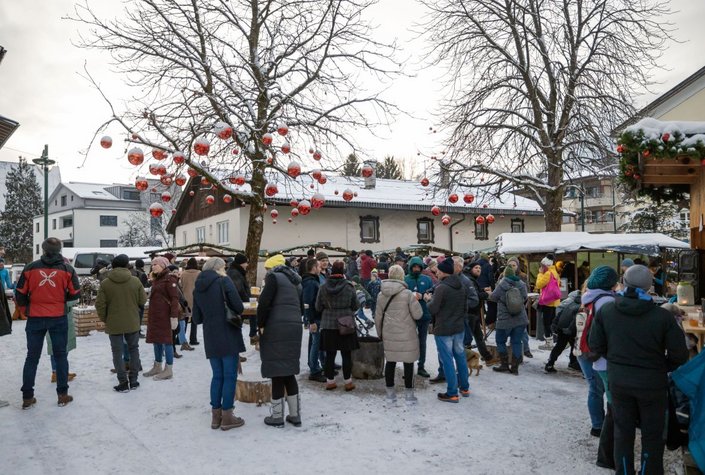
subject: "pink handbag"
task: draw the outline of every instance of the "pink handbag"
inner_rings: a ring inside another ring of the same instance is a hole
[[[560,299],[561,293],[557,280],[551,272],[550,274],[549,283],[541,290],[539,300],[539,305],[547,305],[555,301]]]

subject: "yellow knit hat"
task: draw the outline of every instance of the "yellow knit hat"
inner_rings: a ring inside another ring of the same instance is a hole
[[[279,254],[278,254],[268,258],[265,262],[265,269],[272,269],[276,267],[281,265],[285,265],[285,259],[283,255]]]

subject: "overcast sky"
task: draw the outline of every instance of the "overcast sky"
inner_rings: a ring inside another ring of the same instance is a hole
[[[129,92],[122,87],[119,76],[111,73],[105,57],[73,46],[70,39],[76,39],[76,25],[61,18],[73,10],[74,0],[0,0],[0,45],[8,50],[0,69],[0,114],[20,122],[19,128],[0,152],[0,160],[17,161],[19,154],[31,158],[39,156],[45,143],[49,145],[50,156],[59,162],[64,180],[106,182],[132,181],[137,173],[122,154],[122,136],[114,132],[115,145],[109,152],[98,148],[92,151],[84,167],[78,168],[83,160],[80,150],[85,149],[97,127],[109,117],[109,111],[96,91],[79,75],[85,62],[110,96],[116,100],[129,98]],[[438,136],[429,136],[428,127],[433,125],[432,113],[440,95],[438,79],[442,70],[411,71],[416,76],[397,80],[387,96],[417,118],[401,117],[395,121],[390,132],[379,130],[387,139],[361,138],[371,155],[382,158],[386,155],[413,158],[418,150],[431,151]],[[677,26],[676,38],[683,43],[670,45],[662,61],[667,70],[653,72],[653,77],[661,83],[655,93],[662,93],[705,65],[705,0],[671,0],[675,12],[671,19]],[[409,41],[412,35],[407,29],[424,15],[424,9],[412,0],[382,0],[374,10],[375,20],[384,38],[397,37],[406,57],[417,57],[420,44]],[[119,11],[120,2],[93,2],[109,13]],[[646,96],[638,100],[643,105],[654,97]]]

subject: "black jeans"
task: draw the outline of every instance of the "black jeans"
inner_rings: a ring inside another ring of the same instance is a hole
[[[395,373],[396,366],[396,362],[391,361],[387,361],[385,365],[385,377],[386,387],[394,387]],[[404,373],[404,379],[405,387],[410,389],[413,388],[413,382],[414,378],[413,374],[414,368],[414,363],[403,363]]]
[[[257,321],[257,317],[255,316],[251,316],[248,318],[249,322],[249,337],[251,338],[257,335],[258,331]]]
[[[128,374],[125,369],[125,362],[123,356],[125,343],[128,349],[130,366],[129,375],[130,384],[136,382],[138,378],[138,374],[141,365],[139,351],[139,331],[136,332],[123,334],[115,334],[109,335],[113,359],[114,368],[116,369],[118,381],[121,383],[128,381]]]
[[[295,375],[289,375],[291,376],[277,377],[272,377],[272,400],[277,400],[282,398],[286,395],[291,396],[297,395],[299,391],[298,384]]]
[[[478,350],[484,360],[491,359],[491,355],[487,349],[484,338],[484,335],[482,331],[481,319],[480,315],[476,315],[470,314],[469,319],[470,328]]]
[[[335,376],[335,359],[337,351],[327,351],[324,366],[325,375],[328,380],[333,380]],[[352,351],[341,351],[342,361],[342,367],[344,379],[347,380],[351,379],[352,367]]]
[[[558,330],[557,341],[551,352],[549,357],[548,364],[553,365],[564,350],[569,344],[571,350],[569,354],[570,362],[577,364],[577,360],[573,353],[574,343],[574,336],[565,335],[561,330]]]
[[[665,436],[664,432],[667,403],[667,389],[637,389],[621,387],[610,380],[610,389],[612,397],[612,407],[614,422],[614,461],[616,465],[616,473],[631,475],[635,473],[634,458],[634,446],[636,423],[640,421],[642,448],[640,475],[660,475],[664,473],[663,466],[663,456],[665,444]]]
[[[555,317],[556,311],[556,307],[552,307],[543,305],[539,305],[538,308],[542,316],[543,323],[544,329],[544,338],[551,338],[552,336],[551,325]]]

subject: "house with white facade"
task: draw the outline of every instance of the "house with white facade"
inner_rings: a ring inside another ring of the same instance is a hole
[[[545,229],[543,213],[536,202],[506,192],[499,197],[478,194],[470,204],[464,201],[465,194],[472,194],[473,190],[450,187],[443,189],[422,186],[419,182],[368,178],[327,176],[327,182],[322,185],[308,176],[301,176],[295,182],[279,179],[277,194],[268,199],[261,248],[269,251],[320,242],[350,250],[370,249],[375,251],[416,244],[428,244],[458,252],[493,249],[497,235],[507,232],[541,231]],[[174,235],[174,246],[183,246],[201,242],[221,245],[236,249],[245,249],[249,217],[249,206],[237,199],[238,194],[249,194],[249,185],[233,186],[230,192],[236,198],[227,203],[223,193],[202,185],[200,176],[190,180],[166,229]],[[320,209],[311,209],[309,214],[292,217],[291,200],[310,200],[315,192],[326,201]],[[343,197],[346,189],[358,195],[348,202]],[[439,207],[438,217],[431,213],[434,204]],[[275,208],[279,218],[272,220],[271,213]],[[458,199],[454,204],[448,200],[454,193]],[[445,214],[450,218],[447,226],[442,223]],[[208,195],[216,200],[208,205]]]
[[[49,197],[48,216],[48,235],[60,239],[63,243],[63,247],[100,248],[117,248],[120,236],[128,230],[126,223],[136,213],[144,215],[153,235],[157,235],[158,227],[162,226],[160,218],[148,218],[148,208],[151,203],[160,201],[161,193],[165,187],[156,180],[149,180],[149,189],[142,193],[136,189],[134,185],[120,184],[105,184],[74,182],[61,183]],[[41,255],[41,244],[44,238],[44,217],[40,215],[33,218],[33,251],[36,259]],[[177,200],[181,190],[173,184],[170,190]]]

